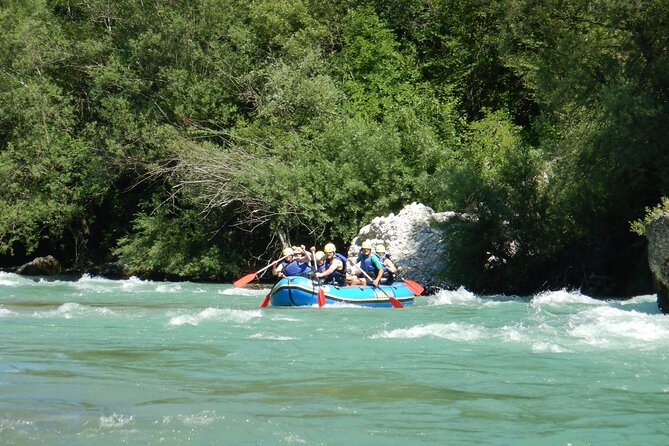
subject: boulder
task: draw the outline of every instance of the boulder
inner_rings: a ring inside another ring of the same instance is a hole
[[[35,258],[34,260],[17,268],[16,273],[21,275],[36,276],[52,276],[61,274],[62,270],[60,263],[52,256],[48,255],[49,256]]]
[[[657,289],[658,301],[658,306],[663,313],[669,313],[669,213],[664,213],[646,223],[645,232],[648,243],[648,260],[653,279]]]
[[[111,263],[106,263],[92,266],[86,269],[86,273],[94,276],[98,276],[110,279],[124,279],[128,278],[132,276],[132,272],[128,266],[122,263],[118,262],[109,262]]]
[[[453,212],[436,212],[428,206],[415,202],[406,206],[396,215],[392,213],[387,216],[374,218],[371,223],[361,228],[358,234],[352,241],[348,251],[348,257],[356,257],[364,240],[371,240],[373,244],[384,244],[387,253],[392,254],[392,258],[402,277],[417,281],[427,287],[435,287],[446,286],[437,278],[446,268],[445,256],[446,248],[441,230],[438,228],[438,224],[460,215]]]

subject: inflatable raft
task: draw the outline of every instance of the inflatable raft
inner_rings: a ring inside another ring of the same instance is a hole
[[[333,285],[320,285],[315,281],[308,278],[295,276],[281,279],[270,291],[270,303],[274,306],[305,306],[318,305],[317,298],[319,288],[323,288],[326,304],[342,303],[368,307],[391,307],[389,296],[395,298],[404,305],[413,304],[415,296],[401,280],[390,285],[341,287]]]

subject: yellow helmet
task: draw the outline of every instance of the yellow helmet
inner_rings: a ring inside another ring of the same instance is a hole
[[[315,257],[317,261],[321,261],[325,257],[325,253],[322,251],[318,251],[315,253]]]
[[[378,244],[377,246],[376,244],[375,251],[378,253],[385,253],[386,251],[385,246],[382,244]]]
[[[336,251],[336,248],[334,244],[333,243],[329,243],[325,245],[323,250],[325,253],[334,252]]]
[[[294,252],[292,248],[288,247],[287,247],[283,249],[282,254],[284,257],[287,256],[294,255]]]
[[[371,250],[373,246],[372,247],[372,242],[369,240],[367,240],[362,243],[362,249],[369,249]]]

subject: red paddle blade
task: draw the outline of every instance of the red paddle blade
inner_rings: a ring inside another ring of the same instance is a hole
[[[256,273],[250,273],[237,280],[233,283],[234,287],[241,287],[247,284],[256,278]]]
[[[324,306],[326,302],[325,300],[325,296],[324,292],[322,288],[319,288],[319,290],[317,296],[318,303],[319,307],[323,307]]]
[[[260,308],[264,308],[267,307],[270,301],[270,294],[268,293],[263,300],[260,305]]]
[[[393,297],[389,297],[390,302],[393,308],[404,308],[404,306],[400,301]]]
[[[423,293],[424,289],[421,285],[414,281],[407,279],[403,279],[403,281],[407,287],[415,296],[419,296]]]

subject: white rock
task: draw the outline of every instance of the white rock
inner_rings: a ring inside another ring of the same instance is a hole
[[[375,245],[380,243],[385,245],[387,253],[392,254],[394,262],[400,269],[400,274],[405,278],[409,278],[417,281],[424,285],[439,285],[435,277],[446,268],[445,255],[446,247],[443,242],[443,235],[440,229],[433,227],[435,223],[442,223],[458,215],[454,212],[443,212],[437,213],[431,208],[420,203],[415,202],[406,206],[396,216],[392,213],[385,217],[375,217],[370,224],[361,228],[357,236],[352,241],[348,251],[348,257],[355,257],[358,253],[364,240],[369,240]]]

